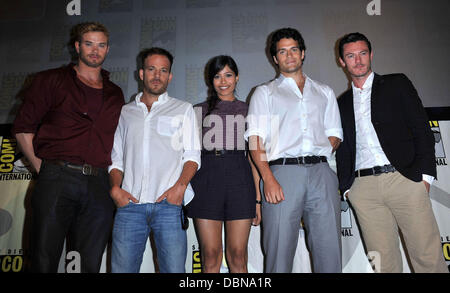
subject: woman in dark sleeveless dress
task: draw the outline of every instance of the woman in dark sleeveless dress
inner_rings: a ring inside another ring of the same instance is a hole
[[[245,120],[248,110],[248,105],[235,97],[235,89],[239,78],[238,69],[234,60],[228,56],[216,56],[209,61],[207,67],[207,80],[210,86],[211,96],[204,102],[194,106],[197,115],[201,115],[202,127],[202,164],[200,169],[191,181],[195,194],[194,198],[187,207],[187,215],[194,219],[195,227],[199,241],[203,272],[219,273],[223,257],[222,236],[222,228],[225,224],[225,242],[226,260],[231,273],[247,272],[247,247],[251,225],[258,225],[260,221],[260,209],[259,176],[250,159],[244,138],[245,126]]]

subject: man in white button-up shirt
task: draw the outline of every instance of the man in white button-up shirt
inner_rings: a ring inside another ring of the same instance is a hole
[[[372,72],[371,65],[373,54],[369,40],[359,32],[345,35],[340,41],[339,46],[340,63],[349,72],[352,79],[352,87],[339,98],[339,105],[345,138],[336,155],[340,189],[349,199],[355,211],[361,228],[364,241],[369,252],[379,252],[380,259],[374,260],[373,264],[380,264],[375,270],[381,272],[403,272],[403,267],[399,245],[398,228],[402,230],[414,272],[448,272],[443,257],[438,228],[432,210],[428,192],[436,172],[434,149],[434,139],[427,120],[426,114],[419,97],[412,84],[404,74],[379,75]]]
[[[302,72],[305,49],[303,38],[296,29],[286,28],[273,32],[271,40],[271,55],[281,74],[274,80],[257,87],[251,99],[247,118],[248,128],[244,137],[250,141],[251,155],[262,177],[264,199],[262,207],[263,235],[263,244],[266,257],[266,272],[291,272],[302,218],[306,227],[314,272],[341,272],[340,219],[340,201],[336,174],[331,170],[327,162],[343,137],[339,112],[334,92],[330,87],[311,79]]]
[[[184,272],[187,249],[186,231],[182,227],[183,214],[182,203],[187,204],[193,197],[193,191],[189,183],[194,174],[200,167],[200,140],[194,111],[191,104],[168,96],[167,87],[172,78],[171,68],[174,57],[162,48],[151,48],[140,53],[142,67],[139,71],[140,78],[143,82],[143,91],[137,95],[136,99],[123,107],[116,131],[112,153],[112,164],[109,168],[112,186],[111,195],[118,208],[114,222],[112,248],[112,272],[139,272],[146,243],[150,232],[152,231],[157,249],[157,255],[160,272]]]

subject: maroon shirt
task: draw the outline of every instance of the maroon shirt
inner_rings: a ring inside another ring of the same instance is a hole
[[[204,150],[220,149],[229,150],[246,150],[247,147],[245,142],[244,135],[246,128],[246,124],[245,119],[248,112],[248,105],[244,102],[235,99],[234,101],[224,101],[219,99],[219,100],[215,107],[207,117],[208,107],[208,102],[199,103],[193,107],[199,119],[201,113],[201,120],[198,125],[202,125],[202,145]],[[216,136],[220,136],[222,138],[222,142],[220,142]],[[219,122],[219,126],[215,124]]]
[[[31,85],[24,94],[24,101],[19,110],[13,125],[13,133],[35,133],[33,144],[36,156],[42,159],[55,159],[67,161],[76,164],[82,164],[87,163],[97,167],[105,168],[111,164],[110,154],[112,149],[115,131],[124,101],[124,97],[121,89],[109,80],[109,73],[102,69],[101,73],[103,78],[103,89],[97,90],[82,83],[77,77],[76,71],[73,69],[74,63],[67,66],[39,72],[33,80]]]

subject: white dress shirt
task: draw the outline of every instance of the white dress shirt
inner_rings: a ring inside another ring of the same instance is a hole
[[[281,74],[278,78],[257,87],[251,99],[247,118],[248,128],[244,136],[247,141],[250,136],[257,136],[262,137],[266,151],[268,161],[285,157],[314,156],[325,156],[330,160],[333,149],[327,137],[334,136],[343,140],[343,132],[341,124],[340,115],[335,95],[332,89],[326,85],[315,81],[304,75],[305,79],[303,94],[299,89],[294,79]]]
[[[196,118],[192,105],[188,103],[168,96],[167,92],[159,96],[158,100],[154,102],[149,113],[146,105],[141,100],[142,93],[137,94],[136,100],[123,106],[114,139],[114,144],[111,156],[112,162],[109,171],[115,168],[123,172],[122,188],[130,193],[142,203],[154,203],[158,197],[175,184],[181,174],[185,162],[190,161],[196,162],[200,169],[200,141]],[[184,196],[184,203],[188,204],[194,195],[193,189],[189,183]]]
[[[374,75],[373,71],[366,80],[361,90],[352,83],[354,109],[355,115],[356,139],[356,152],[355,171],[361,169],[371,168],[375,166],[381,166],[390,164],[390,162],[383,151],[377,135],[371,120],[371,94]],[[431,184],[434,178],[434,177],[424,174],[422,179]]]
[[[377,166],[389,165],[390,163],[383,151],[372,123],[371,120],[371,92],[374,75],[373,71],[366,80],[361,90],[352,84],[354,109],[355,114],[356,144],[356,153],[355,170],[370,168]]]

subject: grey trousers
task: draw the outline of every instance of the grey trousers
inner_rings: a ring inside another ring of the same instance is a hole
[[[269,204],[263,195],[262,215],[263,247],[265,254],[265,273],[291,273],[302,219],[305,225],[308,248],[312,257],[313,272],[319,273],[337,273],[342,272],[341,257],[341,247],[340,198],[338,192],[338,180],[334,171],[329,167],[328,162],[308,165],[274,165],[270,167],[275,177],[283,189],[285,200],[277,204]]]

